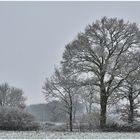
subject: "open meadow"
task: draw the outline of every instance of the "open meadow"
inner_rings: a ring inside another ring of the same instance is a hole
[[[82,132],[48,132],[38,131],[40,132],[32,131],[27,131],[29,132],[25,131],[0,131],[0,139],[139,139],[140,137],[140,133],[127,133],[111,132],[84,132],[86,133]]]

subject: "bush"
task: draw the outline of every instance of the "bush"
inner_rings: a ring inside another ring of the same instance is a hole
[[[39,128],[39,124],[36,122],[34,117],[30,114],[24,111],[17,108],[9,107],[1,107],[0,110],[0,130],[38,130]]]
[[[140,124],[130,124],[120,125],[116,123],[111,123],[113,124],[108,124],[104,130],[102,131],[111,132],[140,132]]]

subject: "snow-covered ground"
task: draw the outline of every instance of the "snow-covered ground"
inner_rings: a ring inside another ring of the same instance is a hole
[[[140,133],[122,133],[114,132],[116,133],[112,132],[90,132],[92,133],[87,132],[83,133],[77,132],[70,133],[70,132],[41,132],[42,131],[38,132],[34,132],[34,131],[29,132],[25,131],[27,132],[22,132],[6,131],[0,131],[0,139],[6,138],[7,139],[13,139],[11,138],[17,139],[15,138],[22,139],[37,139],[35,138],[42,139],[52,139],[50,138],[57,139],[81,139],[79,138],[86,139],[103,139],[101,138],[106,139],[139,139],[140,137]]]

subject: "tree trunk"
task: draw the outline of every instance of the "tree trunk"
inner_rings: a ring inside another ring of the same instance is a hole
[[[89,129],[91,132],[92,128],[92,124],[91,120],[92,112],[92,92],[90,92],[90,96],[89,107]]]
[[[133,123],[134,119],[134,111],[132,103],[130,106],[130,112],[129,123]]]
[[[130,106],[130,110],[128,120],[129,123],[133,123],[134,121],[134,111],[133,102],[134,104],[132,94],[130,94],[129,99]]]
[[[72,107],[70,107],[69,120],[70,129],[71,133],[73,130],[73,121],[72,123],[73,120],[72,115],[73,117],[72,112]]]
[[[73,129],[73,103],[71,93],[70,95],[71,92],[69,90],[69,97],[70,101],[69,112],[69,120],[70,130],[72,133]]]
[[[100,107],[101,105],[100,114],[100,128],[103,129],[106,127],[106,117],[107,103],[107,97],[108,99],[106,89],[104,83],[105,70],[104,70],[103,66],[101,66],[100,71],[101,72],[100,75],[101,76],[100,83]]]
[[[105,90],[102,90],[101,93],[100,104],[101,108],[100,113],[100,128],[103,129],[106,127],[106,117],[107,103],[107,99],[106,95]]]

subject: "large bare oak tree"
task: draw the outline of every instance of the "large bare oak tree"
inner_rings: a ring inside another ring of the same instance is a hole
[[[67,45],[65,50],[63,54],[63,59],[62,63],[65,68],[68,72],[71,71],[78,74],[91,73],[90,84],[92,81],[92,85],[98,87],[100,91],[100,125],[101,129],[105,128],[106,124],[106,118],[107,106],[109,98],[114,94],[115,96],[116,91],[133,71],[137,70],[138,65],[134,65],[128,69],[127,68],[131,62],[132,64],[134,59],[128,59],[136,53],[139,48],[140,38],[140,33],[139,29],[135,23],[124,22],[123,19],[119,20],[116,18],[108,18],[104,17],[100,20],[98,20],[91,25],[88,25],[83,33],[79,33],[73,41]],[[86,82],[89,80],[87,78]]]

